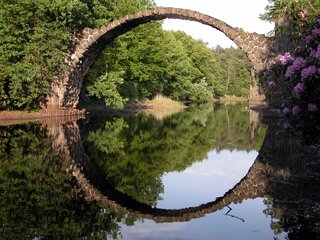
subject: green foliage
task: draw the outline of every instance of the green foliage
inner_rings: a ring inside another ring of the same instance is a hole
[[[58,70],[63,68],[64,62],[64,57],[67,50],[69,39],[69,34],[85,23],[87,9],[84,4],[79,1],[46,1],[24,0],[22,1],[5,1],[0,12],[0,63],[3,68],[0,75],[1,99],[1,107],[8,108],[36,108],[38,104],[48,92],[51,81]]]
[[[250,79],[251,79],[250,70],[250,65],[249,61],[242,50],[233,48],[224,49],[218,46],[214,49],[215,57],[220,65],[223,66],[222,71],[220,74],[221,77],[224,81],[224,86],[223,93],[227,95],[233,95],[241,97],[248,97],[249,93]]]
[[[81,31],[85,27],[99,27],[111,21],[127,14],[153,6],[153,1],[117,0],[118,1],[104,0],[61,0],[57,1],[41,0],[1,0],[0,19],[0,109],[35,109],[39,106],[39,102],[43,102],[50,89],[51,82],[65,66],[65,58],[68,53],[68,47],[71,47],[76,34]]]
[[[225,49],[218,48],[214,51],[210,50],[204,42],[195,40],[184,32],[178,31],[163,31],[159,22],[154,22],[140,26],[133,30],[121,36],[108,46],[94,64],[86,78],[85,84],[89,90],[97,79],[101,80],[100,76],[105,72],[106,66],[109,73],[120,71],[124,73],[122,76],[124,80],[123,84],[118,88],[119,92],[114,92],[115,95],[120,95],[131,100],[151,98],[160,93],[170,97],[174,100],[204,102],[219,97],[226,94],[233,94],[239,96],[248,96],[249,90],[250,74],[248,60],[241,50],[237,49]]]
[[[67,164],[63,160],[58,158],[52,147],[52,142],[45,137],[38,123],[18,126],[0,127],[0,216],[1,230],[0,239],[105,239],[108,237],[115,239],[118,237],[119,228],[118,223],[124,216],[122,216],[109,209],[101,209],[96,202],[86,202],[81,197],[81,192],[75,191],[73,179],[66,171]]]
[[[260,16],[263,20],[271,21],[275,21],[280,18],[283,17],[287,18],[287,20],[292,21],[307,20],[304,18],[308,17],[310,21],[314,21],[315,19],[319,13],[320,5],[319,1],[315,0],[301,0],[297,1],[287,0],[271,0],[266,8],[266,12]],[[305,10],[306,12],[307,10],[307,16],[303,16],[298,14]]]
[[[174,171],[182,171],[195,162],[205,159],[209,151],[214,150],[219,151],[224,149],[235,150],[259,150],[267,128],[259,125],[254,128],[250,123],[249,115],[244,105],[233,105],[223,106],[206,104],[192,107],[186,111],[178,113],[160,122],[155,121],[152,117],[143,115],[103,119],[99,115],[99,119],[93,119],[94,127],[89,132],[84,134],[86,152],[104,174],[107,181],[118,190],[134,198],[138,201],[155,206],[163,190],[161,179],[164,173]],[[88,129],[87,125],[84,129]]]
[[[112,105],[119,108],[123,108],[124,104],[127,100],[122,98],[119,93],[118,90],[118,86],[123,83],[123,79],[121,77],[122,73],[116,72],[111,72],[109,73],[105,73],[107,74],[101,76],[95,81],[93,85],[92,85],[87,88],[89,93],[91,96],[93,95],[99,98],[99,99],[103,98],[105,100],[105,104],[108,105]]]
[[[185,33],[181,31],[176,31],[178,32],[174,32],[175,38],[180,41],[181,41],[188,55],[191,59],[193,64],[200,72],[198,74],[196,83],[203,85],[204,81],[207,84],[206,91],[204,91],[204,94],[209,94],[209,91],[214,97],[218,97],[223,95],[223,87],[225,84],[225,79],[223,79],[222,74],[224,66],[219,63],[217,58],[213,52],[208,50],[207,44],[200,40],[196,41],[189,36]]]
[[[88,13],[89,19],[88,23],[90,24],[85,27],[96,27],[98,28],[114,20],[129,14],[135,13],[149,7],[155,7],[153,0],[80,0],[85,3],[89,10]]]
[[[0,71],[0,109],[36,109],[49,92],[52,81],[65,67],[65,58],[73,45],[77,35],[85,27],[98,28],[127,14],[133,13],[155,5],[152,0],[74,0],[70,1],[64,0],[59,1],[39,0],[6,1],[2,0],[2,7],[0,11],[0,63],[2,67]],[[228,93],[226,86],[226,76],[223,65],[216,59],[216,55],[203,42],[194,40],[183,32],[170,32],[162,30],[160,21],[137,27],[132,31],[120,37],[107,47],[95,63],[87,78],[86,84],[90,95],[105,99],[106,104],[121,107],[127,98],[133,100],[137,99],[152,98],[159,92],[178,100],[187,100],[203,102]],[[241,74],[234,81],[245,81],[232,89],[243,97],[246,93],[248,87],[245,70],[244,65],[240,63],[231,70]]]
[[[266,12],[259,17],[264,20],[272,22],[276,22],[276,34],[281,35],[288,34],[292,41],[296,41],[296,40],[301,38],[306,32],[310,30],[310,26],[307,26],[306,22],[312,22],[319,16],[320,2],[317,0],[301,0],[297,1],[291,0],[271,0],[266,8]]]

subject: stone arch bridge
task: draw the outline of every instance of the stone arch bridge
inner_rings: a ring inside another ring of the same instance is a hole
[[[78,102],[83,80],[95,59],[104,48],[117,37],[142,24],[155,20],[162,20],[168,18],[180,19],[194,21],[210,26],[225,34],[228,38],[232,40],[238,47],[244,51],[252,65],[253,70],[250,94],[250,98],[254,98],[258,97],[258,88],[254,76],[264,70],[266,66],[266,62],[274,48],[274,43],[273,39],[260,34],[247,32],[239,28],[233,27],[222,21],[215,18],[195,11],[184,9],[158,7],[160,8],[148,9],[138,13],[126,16],[118,20],[116,20],[99,29],[93,29],[85,28],[81,37],[77,40],[73,51],[67,59],[68,70],[61,72],[53,82],[51,88],[51,93],[46,100],[46,108],[75,108]]]

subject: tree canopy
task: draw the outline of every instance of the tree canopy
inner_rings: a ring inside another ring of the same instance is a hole
[[[226,94],[247,95],[249,85],[246,76],[250,76],[245,56],[238,54],[239,49],[229,50],[234,53],[233,57],[227,56],[227,62],[221,57],[217,57],[217,51],[208,48],[204,42],[195,40],[182,32],[175,32],[162,30],[160,21],[141,26],[120,37],[110,44],[96,61],[86,79],[86,87],[88,94],[104,100],[107,105],[122,106],[128,99],[132,100],[151,97],[158,93],[162,93],[174,99],[196,101],[202,102]],[[124,15],[155,6],[153,0],[71,0],[52,1],[44,0],[1,0],[0,21],[0,62],[1,66],[0,75],[0,109],[37,109],[40,102],[44,102],[45,98],[50,92],[50,87],[52,82],[66,66],[65,59],[72,49],[77,38],[85,27],[98,28]],[[225,54],[220,51],[218,54]]]

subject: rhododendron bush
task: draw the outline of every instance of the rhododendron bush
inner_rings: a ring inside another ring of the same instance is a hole
[[[308,143],[320,143],[320,57],[320,19],[315,21],[311,30],[298,45],[294,52],[279,54],[276,59],[272,59],[269,63],[269,74],[268,81],[264,84],[268,90],[266,95],[271,103],[276,102],[273,98],[282,99],[278,103],[282,111],[286,116],[288,120],[283,126],[301,134]]]

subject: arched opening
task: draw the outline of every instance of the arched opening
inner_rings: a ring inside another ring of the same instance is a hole
[[[222,21],[201,13],[186,9],[168,8],[157,8],[153,9],[148,9],[142,12],[131,15],[128,15],[105,26],[100,29],[84,29],[82,38],[79,43],[75,48],[75,52],[70,56],[69,63],[70,67],[68,72],[64,73],[59,80],[52,85],[52,95],[47,98],[47,107],[58,107],[75,108],[78,102],[80,90],[82,86],[83,79],[97,55],[102,51],[105,46],[119,36],[140,25],[155,20],[162,20],[167,18],[171,18],[195,21],[212,27],[222,32],[230,39],[235,42],[238,47],[245,52],[248,58],[251,63],[256,74],[260,73],[264,68],[266,59],[269,55],[269,41],[264,35],[260,35],[256,33],[248,33],[243,30],[238,28],[234,28]]]

